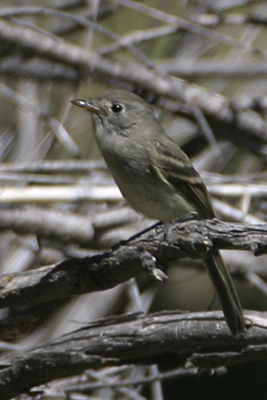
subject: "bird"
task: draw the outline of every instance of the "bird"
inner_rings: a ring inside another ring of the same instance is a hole
[[[178,145],[168,136],[160,122],[156,117],[152,106],[139,96],[130,91],[119,89],[114,89],[106,92],[97,98],[77,99],[70,101],[75,105],[89,111],[92,117],[94,132],[98,146],[119,189],[132,208],[151,218],[166,223],[187,214],[193,213],[197,219],[213,219],[215,215],[210,195],[203,181],[188,157]],[[227,323],[233,336],[244,332],[245,326],[242,308],[231,277],[218,249],[213,249],[211,253],[206,256],[204,261],[209,274],[219,296]]]

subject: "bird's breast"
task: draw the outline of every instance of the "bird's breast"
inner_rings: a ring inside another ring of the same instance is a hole
[[[170,221],[175,218],[194,210],[191,204],[188,203],[183,195],[170,184],[162,180],[152,172],[149,160],[130,159],[118,161],[116,157],[116,163],[107,160],[108,165],[118,186],[126,200],[135,210],[140,212],[150,218],[166,222]]]

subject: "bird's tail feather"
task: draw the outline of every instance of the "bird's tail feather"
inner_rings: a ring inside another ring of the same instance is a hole
[[[206,266],[209,272],[211,278],[215,286],[219,296],[227,323],[232,333],[235,335],[244,331],[245,327],[244,319],[241,305],[230,275],[226,267],[219,251],[217,250],[210,256],[205,259]]]

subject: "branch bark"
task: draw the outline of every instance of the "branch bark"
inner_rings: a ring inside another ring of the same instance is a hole
[[[225,223],[213,218],[213,220],[209,220],[177,222],[172,224],[160,225],[154,229],[137,235],[124,242],[120,243],[107,252],[89,258],[77,259],[68,259],[58,264],[20,273],[3,275],[0,280],[0,307],[26,306],[79,294],[108,289],[126,281],[144,272],[148,273],[158,280],[166,280],[166,275],[162,271],[167,263],[175,259],[188,257],[195,258],[203,258],[215,248],[226,249],[251,250],[256,256],[267,252],[267,225],[253,225],[247,226],[236,223]]]
[[[9,399],[28,390],[32,387],[51,380],[80,373],[89,368],[101,368],[105,366],[127,364],[137,364],[148,365],[154,363],[169,362],[175,362],[177,366],[194,366],[210,368],[238,363],[242,361],[266,360],[267,346],[267,321],[265,313],[246,312],[245,316],[249,324],[247,332],[239,336],[232,336],[221,312],[208,312],[184,314],[170,312],[145,316],[137,313],[118,317],[113,317],[105,319],[41,345],[28,351],[9,355],[0,358],[0,384],[1,400]]]

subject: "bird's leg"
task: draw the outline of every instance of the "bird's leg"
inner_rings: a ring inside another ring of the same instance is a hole
[[[139,232],[138,232],[129,238],[125,240],[122,240],[113,246],[112,246],[111,250],[113,251],[117,249],[119,246],[128,244],[131,241],[139,237],[148,232],[161,225],[162,223],[163,222],[159,221],[158,222]]]
[[[138,232],[132,236],[127,240],[127,242],[141,236],[146,233],[163,224],[161,223],[163,222],[159,221],[155,223],[147,228],[146,228],[143,230],[139,232]]]
[[[187,213],[174,219],[173,220],[174,223],[180,223],[196,219],[198,219],[198,213],[194,211]]]

